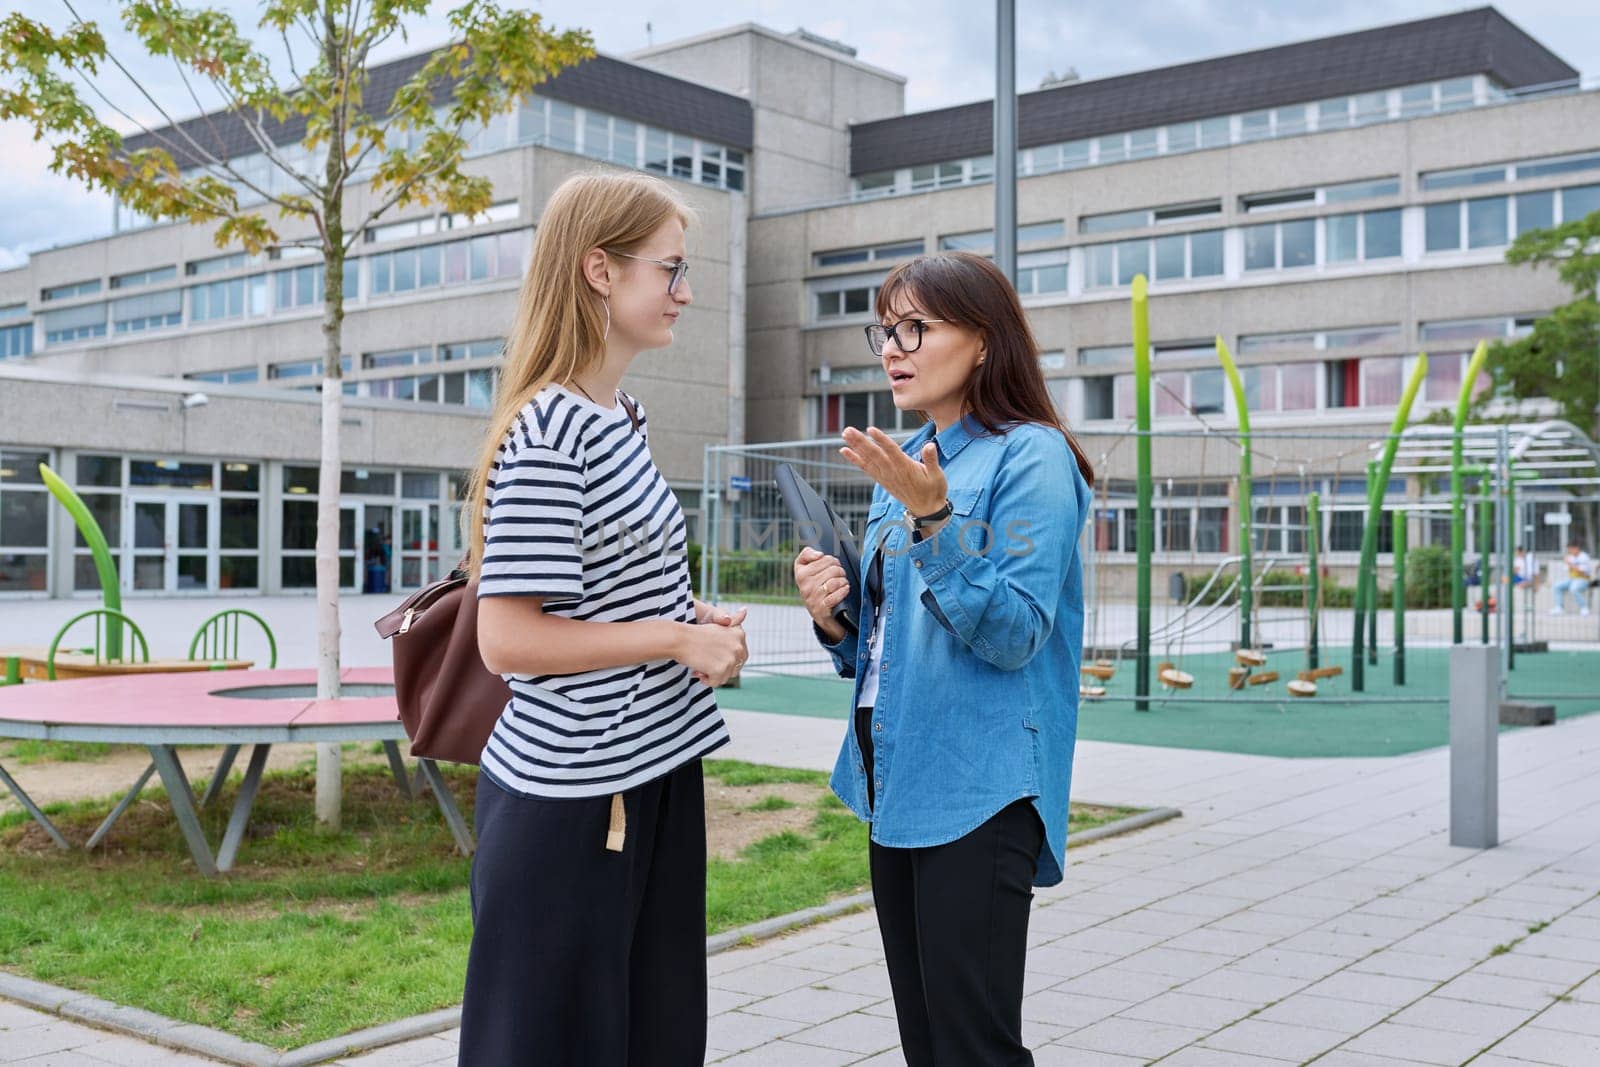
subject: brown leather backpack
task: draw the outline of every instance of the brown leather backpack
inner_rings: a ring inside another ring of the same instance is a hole
[[[419,590],[374,623],[379,636],[391,640],[398,714],[410,739],[412,756],[465,764],[476,764],[511,694],[505,680],[484,665],[477,644],[477,581],[470,578],[465,557],[449,575]],[[634,405],[619,390],[618,399],[627,410],[635,432],[641,423]]]

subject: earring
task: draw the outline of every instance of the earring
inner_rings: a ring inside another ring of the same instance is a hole
[[[605,325],[602,338],[603,342],[608,339],[611,320],[608,297],[603,296],[602,300],[605,313]]]

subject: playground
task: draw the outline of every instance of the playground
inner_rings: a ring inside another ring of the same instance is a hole
[[[1306,430],[1275,367],[1238,367],[1220,336],[1208,361],[1177,371],[1152,369],[1147,291],[1139,278],[1133,288],[1134,373],[1115,384],[1125,425],[1076,432],[1096,468],[1095,506],[1084,527],[1085,614],[1079,738],[1288,757],[1385,756],[1440,746],[1448,740],[1448,646],[1465,642],[1498,649],[1503,723],[1509,729],[1600,710],[1594,655],[1600,648],[1600,614],[1563,608],[1557,590],[1571,581],[1563,553],[1569,543],[1593,547],[1600,524],[1600,448],[1575,426],[1558,420],[1469,422],[1471,404],[1488,386],[1487,347],[1394,360],[1392,381],[1358,383],[1371,402],[1394,407],[1387,433],[1337,425]],[[791,464],[812,483],[853,531],[864,529],[872,487],[823,440],[708,448],[703,490],[713,533],[697,562],[701,596],[726,604],[750,604],[751,661],[729,705],[754,710],[845,718],[851,693],[815,645],[789,576],[798,537],[771,484],[778,464]],[[1596,590],[1577,596],[1584,610]]]

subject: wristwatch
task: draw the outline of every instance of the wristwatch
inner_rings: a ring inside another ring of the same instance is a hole
[[[916,534],[922,533],[925,529],[933,527],[951,516],[953,508],[948,497],[941,508],[931,514],[920,516],[910,516],[911,531]]]

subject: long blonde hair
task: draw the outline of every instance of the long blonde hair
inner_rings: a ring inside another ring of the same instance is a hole
[[[595,172],[575,175],[563,181],[550,198],[539,221],[531,259],[520,292],[516,314],[507,340],[492,412],[475,469],[471,470],[462,522],[470,574],[478,575],[483,557],[488,476],[502,442],[520,410],[550,383],[565,383],[602,363],[607,315],[583,275],[583,259],[592,248],[634,252],[661,226],[675,217],[687,228],[694,215],[663,180],[639,173]]]

